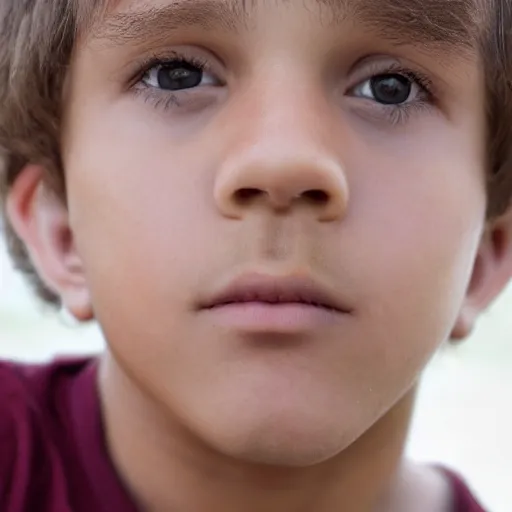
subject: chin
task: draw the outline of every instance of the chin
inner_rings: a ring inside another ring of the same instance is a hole
[[[307,444],[289,439],[285,442],[281,442],[277,444],[275,439],[260,439],[248,446],[244,446],[239,452],[230,454],[234,458],[240,461],[256,465],[265,466],[270,466],[278,468],[305,468],[315,466],[333,458],[343,451],[344,447],[336,443],[330,444],[324,440],[314,439],[310,440]]]
[[[226,410],[217,412],[216,416],[208,419],[204,418],[202,424],[207,425],[212,429],[201,435],[215,450],[241,462],[278,467],[300,468],[312,466],[333,458],[345,449],[356,439],[355,430],[331,410],[320,410],[309,407],[304,403],[299,407],[288,406],[279,410],[268,408],[250,408],[248,403],[242,408],[237,406],[228,415]]]

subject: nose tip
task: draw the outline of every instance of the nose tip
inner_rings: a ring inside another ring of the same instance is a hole
[[[230,218],[240,219],[258,204],[277,213],[283,214],[297,208],[308,209],[321,222],[334,221],[343,217],[348,202],[348,187],[345,175],[340,165],[335,161],[317,157],[309,159],[292,159],[286,162],[267,161],[228,163],[218,177],[215,189],[215,200],[222,214]]]

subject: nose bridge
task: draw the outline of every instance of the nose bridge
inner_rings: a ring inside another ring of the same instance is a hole
[[[306,82],[298,73],[294,74],[290,71],[288,76],[280,79],[276,77],[272,84],[263,84],[260,88],[260,93],[257,100],[253,102],[250,119],[251,123],[247,125],[248,131],[246,132],[247,140],[257,144],[261,147],[266,146],[275,156],[287,154],[292,148],[296,154],[299,147],[305,151],[327,151],[329,128],[329,116],[327,112],[327,106],[316,86]],[[284,70],[276,70],[276,75],[285,74]]]
[[[263,203],[270,209],[282,211],[306,205],[315,213],[319,220],[333,220],[343,215],[348,198],[348,187],[342,163],[336,150],[330,125],[328,109],[317,100],[315,105],[311,98],[318,98],[318,94],[309,93],[301,86],[267,90],[245,110],[244,120],[239,126],[227,150],[225,159],[218,172],[215,187],[215,199],[222,213],[230,217],[241,218],[255,202]]]

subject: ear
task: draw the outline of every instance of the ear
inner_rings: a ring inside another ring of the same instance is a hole
[[[46,286],[60,298],[63,306],[79,321],[87,321],[93,318],[92,306],[81,259],[77,252],[69,222],[67,209],[63,201],[46,186],[44,180],[44,169],[39,166],[28,165],[20,174],[13,184],[7,199],[7,215],[14,230],[26,246],[33,265]]]
[[[482,312],[487,309],[503,290],[512,277],[512,209],[504,215],[488,224],[483,236],[475,262],[471,279],[464,302],[452,333],[452,340],[462,340],[466,338],[473,332],[477,319]]]

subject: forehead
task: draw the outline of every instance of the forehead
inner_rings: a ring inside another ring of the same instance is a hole
[[[265,4],[271,5],[280,2],[289,9],[307,8],[309,3],[318,5],[318,9],[310,9],[311,17],[321,17],[322,23],[340,24],[347,20],[354,21],[381,35],[389,40],[433,46],[444,46],[474,48],[486,19],[484,6],[490,2],[481,0],[305,0],[299,3],[289,0],[93,0],[79,4],[80,18],[90,18],[94,27],[93,33],[97,37],[130,36],[132,32],[142,31],[150,28],[154,31],[176,30],[182,26],[194,25],[210,30],[217,27],[233,30],[249,26],[255,10]]]

